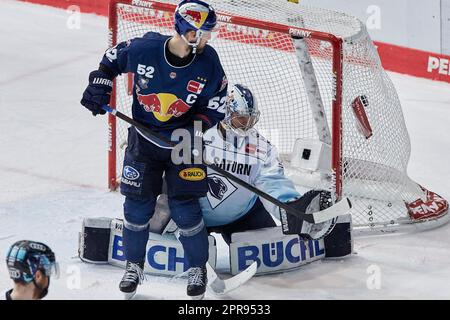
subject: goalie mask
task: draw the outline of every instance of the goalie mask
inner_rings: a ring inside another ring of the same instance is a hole
[[[198,46],[202,38],[211,39],[213,32],[217,31],[216,27],[217,23],[217,18],[214,10],[208,3],[198,0],[183,0],[176,8],[174,17],[175,21],[175,30],[189,46],[193,48],[193,52],[195,55]],[[189,42],[185,36],[188,31],[196,31],[196,42]]]
[[[232,88],[227,98],[226,115],[222,122],[226,130],[230,130],[236,134],[242,136],[246,136],[249,132],[259,120],[260,112],[255,98],[251,91],[246,87],[240,84],[235,84]]]

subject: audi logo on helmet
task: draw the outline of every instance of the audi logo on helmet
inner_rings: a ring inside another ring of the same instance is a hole
[[[47,250],[46,246],[43,245],[43,244],[32,242],[29,243],[30,248],[41,251],[45,252]]]
[[[9,271],[10,277],[13,279],[18,279],[22,276],[21,275],[20,271],[16,269],[10,268]]]

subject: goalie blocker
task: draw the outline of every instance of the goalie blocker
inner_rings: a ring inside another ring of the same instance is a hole
[[[280,227],[268,228],[243,232],[233,234],[229,249],[230,259],[230,267],[232,274],[237,274],[242,271],[254,261],[258,263],[257,274],[275,273],[298,268],[308,263],[325,258],[337,258],[346,256],[352,253],[353,247],[353,242],[351,234],[351,215],[338,216],[334,229],[325,238],[318,240],[305,239],[297,235],[284,235]],[[83,222],[79,244],[79,257],[83,262],[98,264],[111,264],[124,268],[126,264],[122,246],[122,231],[123,225],[121,219],[101,218],[86,218]],[[151,230],[149,240],[147,244],[144,271],[149,274],[174,276],[183,272],[189,268],[182,246],[173,233],[166,232],[165,224],[161,224],[159,229]],[[209,263],[214,268],[216,264],[217,249],[214,236],[209,236]]]

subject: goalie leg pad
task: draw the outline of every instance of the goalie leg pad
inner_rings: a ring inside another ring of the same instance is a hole
[[[79,244],[78,253],[81,260],[85,262],[99,264],[108,263],[108,255],[110,239],[110,230],[111,218],[87,218],[83,220],[81,233],[79,235]]]
[[[109,264],[125,268],[126,264],[123,242],[123,221],[120,219],[102,218],[85,218],[83,222],[82,232],[80,233],[79,252],[79,256],[83,262],[102,264]],[[151,233],[146,247],[145,272],[156,275],[168,275],[172,276],[181,274],[189,268],[189,264],[187,258],[180,242],[173,234],[162,235]],[[216,262],[216,245],[214,237],[210,236],[207,241],[207,245],[209,249],[209,262],[214,269]]]
[[[325,258],[332,258],[343,257],[349,255],[353,252],[353,240],[351,231],[352,229],[352,221],[351,214],[346,214],[348,215],[339,216],[336,224],[333,230],[324,239],[324,243],[326,251]]]

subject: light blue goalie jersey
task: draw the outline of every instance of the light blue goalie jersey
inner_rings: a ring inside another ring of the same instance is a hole
[[[247,137],[241,137],[228,133],[226,138],[223,137],[218,124],[204,133],[206,161],[218,164],[223,169],[283,202],[291,201],[300,197],[293,184],[284,174],[284,169],[278,158],[278,153],[275,147],[271,144],[254,129],[251,130]],[[208,183],[208,192],[206,197],[200,199],[204,219],[206,226],[218,226],[228,224],[235,221],[245,215],[254,205],[258,197],[252,192],[212,170],[208,169],[207,179]],[[277,207],[263,200],[264,207],[275,217],[279,216]]]

